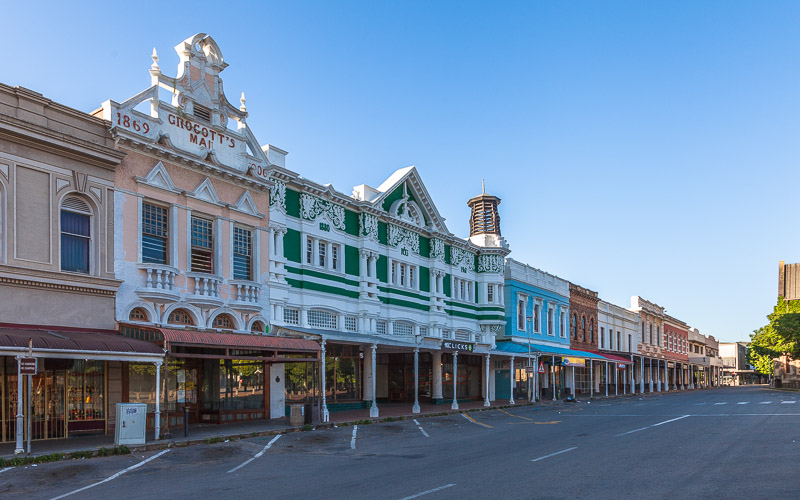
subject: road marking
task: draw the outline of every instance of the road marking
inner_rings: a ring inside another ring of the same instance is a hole
[[[744,402],[739,402],[736,404],[741,405],[745,405],[750,403],[746,401]]]
[[[515,422],[511,422],[510,425],[524,425],[528,424],[541,425],[552,425],[556,424],[561,423],[561,421],[555,420],[553,421],[533,421]]]
[[[410,500],[431,493],[439,491],[455,486],[456,485],[452,483],[429,490],[424,491],[410,496],[405,497],[399,500]]]
[[[478,425],[483,426],[487,428],[493,428],[493,426],[480,422],[476,420],[468,415],[464,413],[460,414],[468,420]]]
[[[683,415],[683,416],[675,418],[654,424],[641,428],[629,431],[615,435],[618,437],[630,434],[644,430],[650,428],[659,426],[689,417],[690,415]]]
[[[784,401],[781,401],[781,404],[792,404],[796,403],[796,400],[788,400]]]
[[[2,473],[12,469],[14,467],[7,467],[2,469],[1,468],[0,473]]]
[[[566,449],[547,455],[534,459],[530,461],[535,462],[548,458],[564,453],[577,449],[577,447],[572,447],[567,449]]]
[[[430,437],[428,433],[424,430],[416,419],[413,420],[413,421],[417,426],[418,428],[425,437],[428,438]]]
[[[770,404],[773,402],[771,401],[764,401],[759,403],[757,404]]]
[[[703,402],[701,403],[695,403],[695,405],[704,405],[707,403]]]
[[[228,471],[228,473],[234,472],[240,469],[256,459],[261,457],[282,435],[278,434],[271,440],[268,443],[262,450],[257,453],[251,458],[234,468]]]
[[[356,441],[358,426],[354,424],[352,436],[350,444],[351,449],[355,450],[356,448]]]
[[[170,451],[170,449],[166,449],[144,460],[110,476],[103,480],[55,497],[51,500],[57,500],[86,490],[99,485],[113,480],[120,476],[145,464],[161,456]]]
[[[726,402],[716,402],[718,403],[714,403],[714,405],[724,405],[728,403]]]
[[[533,421],[533,419],[526,417],[513,414],[510,413],[502,409],[499,410],[499,411],[507,415],[518,418],[530,421]]]

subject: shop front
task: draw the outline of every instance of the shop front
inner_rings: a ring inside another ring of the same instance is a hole
[[[186,418],[190,424],[201,423],[221,424],[282,417],[286,414],[285,404],[292,402],[299,402],[315,396],[319,346],[315,341],[296,338],[157,328],[122,325],[121,330],[125,335],[150,341],[163,347],[167,355],[167,361],[159,377],[146,365],[130,363],[126,366],[123,388],[123,392],[129,401],[148,404],[148,428],[155,428],[155,410],[157,396],[162,408],[161,427],[166,435],[174,427],[182,427]]]
[[[122,401],[120,373],[124,364],[138,361],[155,373],[155,366],[161,364],[164,355],[160,348],[149,343],[125,338],[112,331],[61,329],[53,327],[27,327],[23,328],[0,328],[0,397],[1,401],[0,442],[13,442],[28,439],[28,428],[31,440],[55,439],[81,435],[109,433],[113,431],[115,403]],[[19,358],[35,358],[36,374],[20,376]],[[23,416],[22,435],[18,431],[18,414]]]

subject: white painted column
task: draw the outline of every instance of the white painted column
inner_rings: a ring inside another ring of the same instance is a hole
[[[419,381],[419,348],[417,347],[414,351],[414,397],[415,395],[414,403],[412,409],[412,413],[420,413],[421,409],[420,408],[418,397]]]
[[[648,359],[649,363],[649,391],[650,393],[654,392],[654,386],[652,364],[652,359]]]
[[[326,347],[326,340],[322,338],[321,345],[320,371],[321,375],[321,394],[322,398],[321,409],[321,415],[323,423],[329,422],[329,414],[326,402]]]
[[[619,370],[618,366],[615,362],[614,374],[615,372],[615,396],[618,396],[619,380],[618,381]],[[624,386],[623,384],[623,388],[624,390]]]
[[[539,381],[538,364],[539,363],[537,354],[534,358],[534,363],[533,370],[534,368],[533,381],[534,379],[533,388],[533,393],[532,397],[531,402],[534,402],[538,400],[539,393],[538,386]]]
[[[371,354],[372,376],[371,382],[372,390],[372,402],[370,410],[370,418],[379,418],[379,410],[377,406],[376,395],[376,377],[377,373],[376,368],[376,357],[377,345],[373,344],[371,347]]]
[[[662,386],[661,365],[661,361],[656,359],[657,363],[656,369],[657,387],[657,392],[661,392],[662,390]]]
[[[665,358],[664,363],[664,388],[665,392],[669,392],[669,379],[668,362]]]
[[[593,366],[594,362],[590,358],[590,384],[589,382],[590,388],[590,399],[593,398],[594,383],[593,370]],[[577,391],[575,387],[574,386],[574,376],[573,378],[573,392],[575,396],[577,395]],[[574,370],[573,368],[573,372],[574,374]]]
[[[605,377],[606,381],[605,388],[605,396],[608,397],[608,392],[609,372],[609,368],[608,361],[606,361],[605,364],[605,372],[606,370]]]
[[[515,387],[515,381],[514,362],[514,358],[512,355],[510,362],[510,396],[509,405],[514,405],[515,404],[513,392]]]
[[[575,368],[573,365],[572,370],[572,387],[573,397],[577,402],[577,396],[575,386]]]
[[[433,391],[432,398],[435,400],[443,400],[442,385],[442,355],[441,351],[435,351],[432,356],[432,393]]]
[[[552,391],[553,395],[552,399],[554,402],[557,398],[556,397],[556,384],[555,371],[556,373],[555,366],[555,356],[552,356],[551,364],[552,376],[553,383],[552,386]]]
[[[459,408],[457,400],[457,365],[458,351],[453,351],[453,401],[451,407],[454,410],[458,410]]]
[[[21,362],[19,357],[17,357],[17,403],[16,426],[16,444],[14,454],[23,454],[25,450],[23,441],[24,435],[23,392],[23,380],[24,376],[20,374],[21,370],[20,366]]]
[[[162,361],[155,362],[156,370],[156,377],[155,400],[155,418],[154,422],[155,430],[155,440],[160,440],[160,395],[161,375]]]
[[[489,397],[489,384],[490,362],[490,354],[487,354],[485,360],[485,387],[486,385],[485,394],[484,407],[488,407],[491,405]]]
[[[640,391],[643,395],[645,391],[644,378],[644,357],[640,355]]]
[[[632,354],[630,355],[631,361],[630,368],[626,367],[626,380],[628,380],[631,388],[631,394],[636,394],[635,383],[635,372],[634,357]]]

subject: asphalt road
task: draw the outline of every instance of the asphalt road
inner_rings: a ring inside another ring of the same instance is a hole
[[[511,410],[496,410],[410,420],[312,431],[141,454],[131,456],[77,460],[0,471],[0,497],[5,498],[135,498],[346,498],[350,499],[457,498],[800,498],[800,393],[776,391],[761,387],[738,387],[590,402],[550,408],[522,407]]]

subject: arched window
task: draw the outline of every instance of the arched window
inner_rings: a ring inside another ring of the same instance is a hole
[[[264,333],[265,331],[265,327],[262,321],[256,321],[252,324],[251,328],[251,332],[256,333]]]
[[[81,198],[70,196],[63,200],[60,213],[61,270],[70,272],[89,273],[90,265],[91,227],[91,209]]]
[[[572,334],[573,338],[577,338],[577,315],[575,314],[573,314],[572,329]]]
[[[129,320],[134,321],[149,321],[148,316],[146,311],[142,308],[137,307],[132,310],[129,315]]]
[[[661,346],[661,338],[660,331],[660,327],[657,327],[656,329],[656,333],[657,345]]]
[[[167,323],[173,324],[193,326],[194,324],[192,319],[189,313],[183,309],[176,309],[170,313]]]
[[[585,340],[586,336],[586,325],[585,316],[582,316],[581,320],[581,336],[580,340]]]
[[[641,324],[641,342],[644,343],[645,341],[645,325],[644,320]]]
[[[212,327],[220,329],[233,329],[234,325],[233,321],[229,315],[225,314],[218,314],[214,319]]]
[[[651,324],[650,323],[649,328],[650,343],[652,346],[653,342],[653,325]]]
[[[593,319],[590,319],[590,342],[594,342],[594,326]]]

